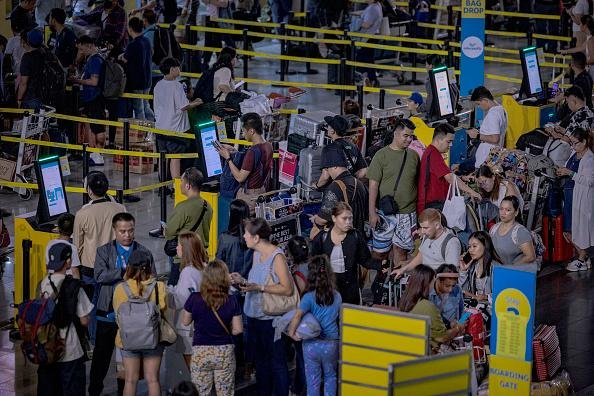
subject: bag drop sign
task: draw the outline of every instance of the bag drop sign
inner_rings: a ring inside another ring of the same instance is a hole
[[[462,4],[462,18],[484,18],[485,14],[485,4],[484,0],[464,0]]]

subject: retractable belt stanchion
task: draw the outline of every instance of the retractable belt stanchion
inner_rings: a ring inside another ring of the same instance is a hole
[[[527,30],[526,34],[527,40],[527,46],[532,46],[533,44],[533,33],[531,28],[529,27]]]
[[[411,74],[411,80],[406,84],[411,85],[421,85],[422,83],[421,81],[417,80],[417,73],[418,72],[414,71]],[[411,66],[414,68],[418,67],[417,66],[417,56],[416,52],[412,52],[408,55],[410,56]],[[413,20],[409,23],[409,30],[412,32],[417,32],[417,22]],[[405,46],[408,46],[412,48],[415,44],[414,43]]]
[[[78,85],[74,85],[73,87],[72,85],[72,94],[73,114],[78,115],[79,103],[79,94],[80,88]],[[73,140],[75,143],[78,135],[78,123],[76,122],[71,122],[72,128],[72,134]]]
[[[359,116],[361,117],[364,104],[364,96],[363,85],[357,85],[357,97],[359,108]]]
[[[23,288],[23,292],[22,301],[30,300],[30,277],[31,273],[30,269],[31,265],[31,249],[33,245],[33,241],[29,239],[25,239],[22,241],[23,263],[22,262],[23,279],[22,284]]]
[[[379,107],[380,109],[384,109],[385,107],[385,101],[386,93],[385,89],[380,89],[379,96]]]
[[[280,81],[285,81],[286,64],[285,60],[281,59],[280,62]],[[287,54],[287,44],[286,40],[282,39],[281,40],[281,55],[286,56]],[[287,31],[286,28],[286,23],[282,22],[280,27],[279,30],[280,35],[285,36]]]
[[[123,189],[117,189],[116,192],[116,201],[121,204],[125,203],[124,202],[124,198]]]
[[[448,4],[447,9],[447,24],[450,26],[454,26],[453,10],[453,6]],[[447,40],[452,42],[453,36],[452,30],[447,29]]]
[[[160,186],[160,216],[161,224],[165,224],[167,220],[167,186]],[[166,153],[161,150],[159,160],[159,178],[162,183],[167,179],[167,166]]]
[[[85,180],[89,172],[88,155],[87,151],[88,145],[88,143],[83,143],[82,148],[82,159],[83,165],[82,163],[83,180]],[[89,197],[86,191],[83,195],[83,204],[87,204],[89,201]]]
[[[192,68],[192,63],[193,53],[187,49],[183,48],[185,49],[182,49],[183,57],[184,62],[185,60],[185,70],[190,71],[190,73],[193,69]],[[193,33],[191,29],[191,25],[187,24],[185,26],[185,40],[187,44],[191,45],[195,45],[197,41],[192,41],[192,39]],[[207,16],[207,21],[209,17]]]
[[[123,176],[122,189],[127,190],[130,188],[129,183],[129,176],[130,172],[129,161],[130,159],[128,155],[124,155],[123,158]],[[123,127],[123,151],[130,151],[130,144],[129,140],[130,126],[129,121],[125,121]],[[136,202],[140,201],[140,197],[133,195],[125,195],[123,198],[125,202]]]
[[[348,59],[354,62],[356,61],[356,46],[355,41],[351,39],[347,36],[346,40],[350,40],[350,45],[346,48]],[[354,83],[355,79],[356,69],[356,67],[352,67],[349,69],[349,73],[350,81]]]
[[[345,85],[346,62],[346,58],[342,57],[340,61],[339,72],[339,84],[341,85]],[[343,88],[339,91],[340,95],[340,113],[342,116],[343,112],[343,108],[342,104],[344,103],[346,96],[346,92]]]
[[[243,32],[243,47],[244,51],[249,51],[249,44],[248,29],[244,27]],[[244,78],[248,78],[248,65],[249,57],[246,53],[243,56],[243,76]],[[243,89],[249,89],[246,87],[248,87],[247,83],[244,83],[244,85]]]
[[[447,57],[447,61],[448,67],[455,67],[455,64],[453,48],[451,47],[450,40],[446,40],[445,43],[445,47],[446,45],[448,53]],[[448,29],[448,33],[450,32]]]

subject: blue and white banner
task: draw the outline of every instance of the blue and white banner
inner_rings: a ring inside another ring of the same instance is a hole
[[[485,0],[462,0],[461,40],[460,79],[460,94],[463,96],[470,95],[473,89],[484,84],[484,73],[485,21]]]

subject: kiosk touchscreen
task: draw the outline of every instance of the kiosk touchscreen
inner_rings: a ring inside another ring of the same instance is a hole
[[[199,154],[201,171],[203,172],[206,181],[218,180],[223,170],[221,158],[215,147],[218,142],[218,137],[216,123],[214,122],[209,122],[198,125],[198,133],[197,138],[200,151]]]
[[[46,225],[57,219],[62,214],[69,212],[67,197],[62,175],[60,160],[58,156],[52,156],[35,161],[35,168],[38,184],[40,194],[37,208],[36,221],[38,225]]]
[[[540,68],[537,49],[536,47],[529,47],[520,50],[520,55],[523,73],[523,76],[521,93],[528,97],[535,97],[540,99],[544,99],[544,94],[543,85],[540,72]]]
[[[448,69],[444,66],[432,69],[429,73],[430,77],[432,91],[434,100],[432,105],[435,106],[435,114],[437,114],[439,118],[446,118],[453,115],[455,112],[454,105],[452,102],[452,98],[448,74]]]

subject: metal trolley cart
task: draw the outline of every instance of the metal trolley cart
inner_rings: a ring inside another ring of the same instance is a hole
[[[22,182],[26,183],[32,181],[34,177],[31,171],[33,165],[39,154],[39,145],[22,142],[17,143],[7,142],[3,142],[0,157],[4,160],[14,163],[11,181]],[[33,113],[25,112],[22,120],[16,120],[13,125],[12,131],[2,133],[2,136],[7,136],[25,139],[41,140],[44,133],[48,132],[51,114],[55,113],[56,109],[48,106],[43,106],[39,113]],[[16,192],[24,200],[29,200],[33,193],[31,189],[15,187],[11,189]]]
[[[284,245],[292,236],[301,234],[301,229],[299,217],[303,210],[304,202],[299,198],[295,198],[290,194],[296,194],[298,190],[294,187],[287,189],[272,191],[262,195],[257,198],[256,211],[256,217],[265,219],[270,225],[272,229],[271,239],[280,245]]]

